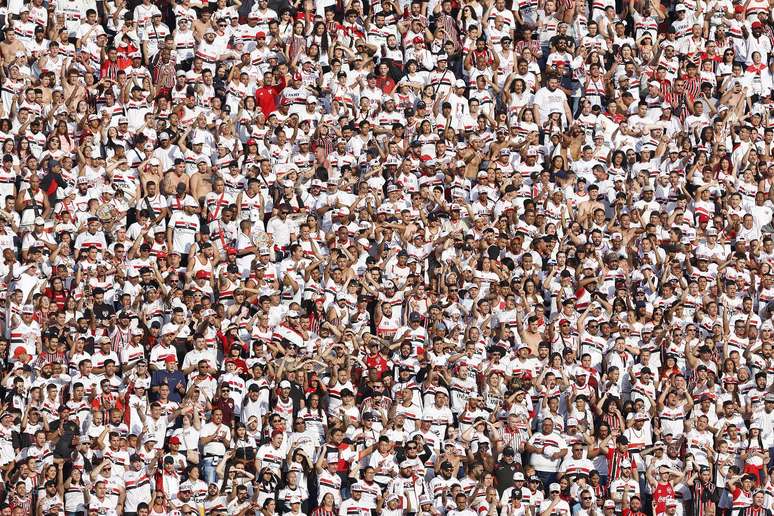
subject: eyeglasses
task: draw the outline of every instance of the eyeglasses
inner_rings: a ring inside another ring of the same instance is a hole
[[[593,498],[589,497],[582,497],[582,500],[590,500]]]

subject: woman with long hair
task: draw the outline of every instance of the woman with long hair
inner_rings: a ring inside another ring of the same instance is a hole
[[[249,462],[250,463],[255,461],[257,449],[257,445],[254,438],[247,434],[246,426],[242,422],[236,423],[232,445],[235,455],[235,459]]]
[[[61,464],[58,468],[57,464],[44,465],[42,472],[38,476],[37,482],[35,488],[36,489],[35,496],[38,501],[42,498],[46,496],[46,485],[50,480],[58,485],[62,484],[61,475]]]
[[[270,467],[262,467],[255,479],[254,485],[255,495],[258,505],[262,506],[265,501],[271,498],[276,498],[279,485],[279,479]]]
[[[80,468],[72,467],[69,475],[64,481],[60,495],[63,499],[64,505],[65,516],[79,516],[86,512],[89,503],[90,495],[90,491],[83,478],[83,472]]]
[[[308,395],[305,407],[298,412],[297,419],[303,420],[306,424],[306,431],[317,435],[319,439],[319,444],[323,443],[328,430],[328,423],[326,411],[322,407],[320,392],[313,392]]]
[[[621,413],[619,404],[621,400],[616,396],[609,395],[609,391],[604,393],[599,401],[592,407],[596,415],[601,418],[602,422],[599,427],[600,432],[604,425],[608,431],[614,429],[622,431],[625,429],[625,422]]]
[[[744,462],[744,472],[753,476],[757,485],[761,486],[765,484],[767,475],[765,469],[769,463],[769,452],[762,439],[762,429],[760,421],[754,419],[750,425],[750,429],[745,448],[740,451],[740,457]]]
[[[335,499],[331,493],[326,493],[322,498],[318,506],[312,511],[311,516],[335,516],[338,514],[337,509],[335,506]]]

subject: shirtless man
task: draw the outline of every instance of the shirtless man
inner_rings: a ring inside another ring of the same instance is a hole
[[[143,193],[148,191],[148,183],[152,182],[157,185],[161,184],[163,177],[160,168],[160,163],[158,159],[159,158],[151,157],[138,165],[138,169]]]
[[[541,334],[538,330],[538,319],[535,315],[528,318],[527,328],[519,327],[519,333],[523,342],[529,347],[531,355],[537,355],[538,345],[543,339]]]
[[[3,64],[11,64],[15,59],[18,52],[26,54],[26,50],[23,44],[16,36],[16,35],[10,27],[5,30],[5,40],[0,45],[0,54],[3,60]]]
[[[465,172],[465,178],[471,179],[476,177],[479,166],[482,160],[482,152],[483,144],[481,140],[478,136],[473,136],[470,141],[470,147],[462,151],[462,155],[463,159],[466,163]]]
[[[163,183],[162,190],[165,195],[173,195],[177,190],[178,186],[182,184],[184,187],[184,191],[189,191],[189,182],[191,179],[185,172],[185,162],[182,160],[176,160],[175,166],[165,174]]]
[[[79,72],[75,69],[69,69],[62,84],[63,88],[65,101],[68,107],[75,108],[80,100],[84,99],[86,97],[87,91],[84,85],[83,80]]]
[[[205,171],[198,170],[191,176],[189,185],[191,186],[189,190],[192,196],[201,204],[208,194],[213,191],[212,185],[213,177],[210,171],[205,167]]]
[[[203,10],[200,14],[198,19],[194,20],[193,27],[194,35],[197,41],[203,38],[204,34],[208,28],[213,28],[211,21],[211,14],[208,10]]]
[[[590,220],[595,210],[602,208],[604,211],[604,206],[600,202],[596,200],[599,192],[599,187],[593,183],[588,188],[589,199],[578,204],[578,222],[586,228],[586,222]]]

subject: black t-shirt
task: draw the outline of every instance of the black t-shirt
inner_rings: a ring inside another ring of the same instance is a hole
[[[112,306],[108,304],[104,303],[95,304],[91,311],[97,320],[105,320],[110,318],[115,312]]]
[[[498,494],[502,495],[505,490],[513,486],[514,482],[513,478],[515,473],[519,471],[518,465],[515,461],[510,464],[500,460],[495,466],[494,472],[497,483]]]

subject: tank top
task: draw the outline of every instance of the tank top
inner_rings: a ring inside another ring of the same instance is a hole
[[[240,220],[250,220],[254,222],[262,219],[262,214],[260,209],[261,203],[261,197],[257,194],[251,198],[245,191],[240,200]]]
[[[653,493],[653,501],[655,508],[655,513],[660,514],[666,511],[666,500],[675,497],[675,492],[673,486],[668,482],[665,483],[659,482],[656,487]]]
[[[219,291],[219,301],[225,306],[230,306],[234,304],[234,293],[238,286],[233,283],[229,282],[227,286],[222,286]]]
[[[288,398],[287,402],[283,402],[279,397],[273,410],[281,417],[290,425],[293,421],[293,400],[290,398]]]
[[[37,193],[33,196],[29,190],[25,190],[23,204],[24,202],[24,208],[22,213],[21,222],[22,225],[30,225],[36,217],[42,214],[44,209],[43,202],[45,195],[42,189],[39,189]]]
[[[394,310],[390,318],[383,316],[376,330],[378,336],[382,338],[392,338],[400,327],[400,313],[396,310]]]
[[[752,505],[752,492],[746,492],[737,486],[732,494],[733,499],[732,504],[732,509],[737,510],[743,509]]]
[[[202,263],[197,255],[194,259],[194,264],[192,270],[192,275],[196,276],[194,275],[200,271],[205,271],[211,275],[213,270],[212,264],[208,259],[206,263]]]

